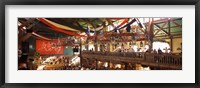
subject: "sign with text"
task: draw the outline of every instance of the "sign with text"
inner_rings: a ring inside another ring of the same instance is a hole
[[[64,49],[62,45],[62,42],[58,41],[59,40],[55,41],[50,41],[40,40],[36,40],[36,52],[39,52],[41,54],[64,54]]]

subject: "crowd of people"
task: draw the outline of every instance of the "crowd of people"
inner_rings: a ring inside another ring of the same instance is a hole
[[[47,68],[48,70],[47,66],[55,65],[62,66],[62,67],[65,66],[70,63],[70,57],[68,56],[52,56],[54,55],[50,56],[49,55],[47,56],[40,56],[28,57],[27,61],[25,62],[19,62],[18,65],[18,70],[39,70],[37,69],[42,70],[44,70],[44,68]]]
[[[79,62],[79,64],[73,64],[71,58],[72,57],[61,55],[62,56],[50,55],[47,56],[39,56],[31,57],[31,60],[30,57],[26,63],[19,62],[18,65],[18,70],[96,70],[94,69],[103,70],[109,70],[107,69],[114,70],[119,70],[122,68],[108,68],[104,66],[95,67],[97,66],[94,64],[90,66],[88,66],[86,65],[81,67]],[[166,53],[168,54],[172,54],[173,53],[169,52],[168,53],[169,49],[163,49],[166,51],[164,52],[159,48],[159,49],[155,50],[157,49],[147,49],[144,53],[162,54]],[[117,52],[139,52],[141,51],[141,48],[138,48],[137,51],[136,51],[132,48],[127,49],[121,48],[119,48]],[[132,56],[135,57],[141,57],[143,56],[139,53],[135,53],[130,55],[132,58]],[[124,55],[128,56],[130,54],[128,53]],[[89,51],[94,51],[93,48]],[[113,55],[110,53],[105,53],[111,55]],[[56,67],[53,67],[54,66]]]

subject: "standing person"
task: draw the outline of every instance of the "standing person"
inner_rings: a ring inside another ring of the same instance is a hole
[[[164,50],[165,50],[165,53],[169,53],[168,52],[167,46]]]
[[[158,50],[158,54],[162,54],[162,52],[160,48]]]
[[[154,54],[157,54],[157,52],[155,48],[153,51]]]

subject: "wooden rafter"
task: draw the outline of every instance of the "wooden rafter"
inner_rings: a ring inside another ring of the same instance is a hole
[[[139,31],[140,30],[145,34],[146,34],[144,30],[142,28],[138,27]]]
[[[138,26],[136,26],[136,33],[138,33]]]
[[[110,25],[114,27],[114,25],[111,21],[110,19],[106,19],[106,20]]]
[[[170,28],[175,28],[180,27],[178,26],[171,26]],[[168,29],[169,27],[164,27],[166,28],[162,28],[164,29]],[[183,25],[179,25],[181,26]]]
[[[19,41],[25,34],[25,31],[21,30],[17,30],[19,31],[18,37]]]
[[[136,18],[138,21],[139,22],[137,26],[138,26],[139,30],[140,30],[145,34],[146,34],[144,30],[142,29],[144,28],[140,28],[139,23],[142,24],[139,20],[140,19]]]
[[[171,22],[175,24],[177,26],[181,28],[182,28],[182,26],[173,20]]]
[[[160,32],[158,31],[162,31],[161,30],[167,34],[169,35],[169,33],[168,32],[163,29],[165,28],[162,28],[156,24],[153,24],[159,28],[157,32],[154,34],[156,35]],[[163,25],[163,27],[164,27],[164,26]]]
[[[84,29],[77,20],[76,22],[75,20],[75,22],[80,28]]]
[[[148,34],[150,32],[151,22],[150,18],[149,17],[148,28]]]
[[[94,29],[97,27],[92,23],[92,22],[85,18],[81,18],[81,20],[85,21],[87,25],[88,23],[91,24]],[[85,25],[84,23],[83,25]]]
[[[171,36],[171,30],[170,25],[171,27],[170,22],[172,21],[168,20],[168,28],[169,26],[168,31],[170,38]]]
[[[168,18],[164,18],[166,19],[155,20],[154,23],[157,23],[155,24],[159,23],[163,23],[167,22]],[[150,22],[144,22],[146,23],[142,23],[144,24],[148,24]]]
[[[166,21],[162,26],[162,27],[161,27],[156,24],[153,24],[158,27],[160,28],[153,34],[156,35],[161,31],[161,30],[165,32],[166,34],[170,34],[168,32],[163,29],[163,28],[167,23]]]
[[[88,19],[86,19],[87,22],[92,25],[95,30],[97,27],[93,22]]]
[[[106,21],[108,21],[104,18],[98,18],[96,19],[103,21],[101,22],[105,23],[106,26]]]
[[[168,35],[160,35],[155,37],[169,37],[170,39],[170,36]],[[182,34],[173,34],[173,36],[180,36],[181,38]]]
[[[23,22],[21,26],[18,26],[18,29],[20,29],[27,25],[28,24],[35,20],[36,19],[32,18],[28,20],[24,23]]]

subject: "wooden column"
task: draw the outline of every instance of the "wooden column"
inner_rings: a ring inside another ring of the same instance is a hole
[[[107,51],[110,52],[110,45],[111,44],[107,43]]]
[[[153,18],[149,18],[149,22],[148,26],[149,24],[148,29],[148,37],[149,49],[152,49],[153,47],[153,40],[154,34],[153,33],[154,27]]]
[[[95,38],[94,43],[94,49],[95,47],[94,51],[97,52],[98,51],[98,47],[97,36],[97,31],[95,36],[94,34]]]
[[[98,60],[96,58],[96,70],[98,70]]]
[[[128,68],[128,63],[124,63],[125,67],[125,70],[129,69]]]
[[[98,45],[96,41],[94,44],[94,51],[97,52],[98,50]]]
[[[110,61],[108,61],[108,68],[110,71]]]
[[[169,31],[170,43],[170,48],[172,52],[173,50],[173,37],[171,35],[171,30],[170,25],[171,27],[170,22],[170,20],[168,20],[168,31],[169,29],[168,33]]]
[[[100,44],[100,51],[103,52],[103,46],[104,45]]]
[[[85,46],[87,51],[89,50],[89,44],[88,39],[87,37]]]
[[[82,41],[80,37],[80,65],[82,68]]]
[[[170,47],[171,53],[173,50],[173,38],[174,37],[170,36]]]

